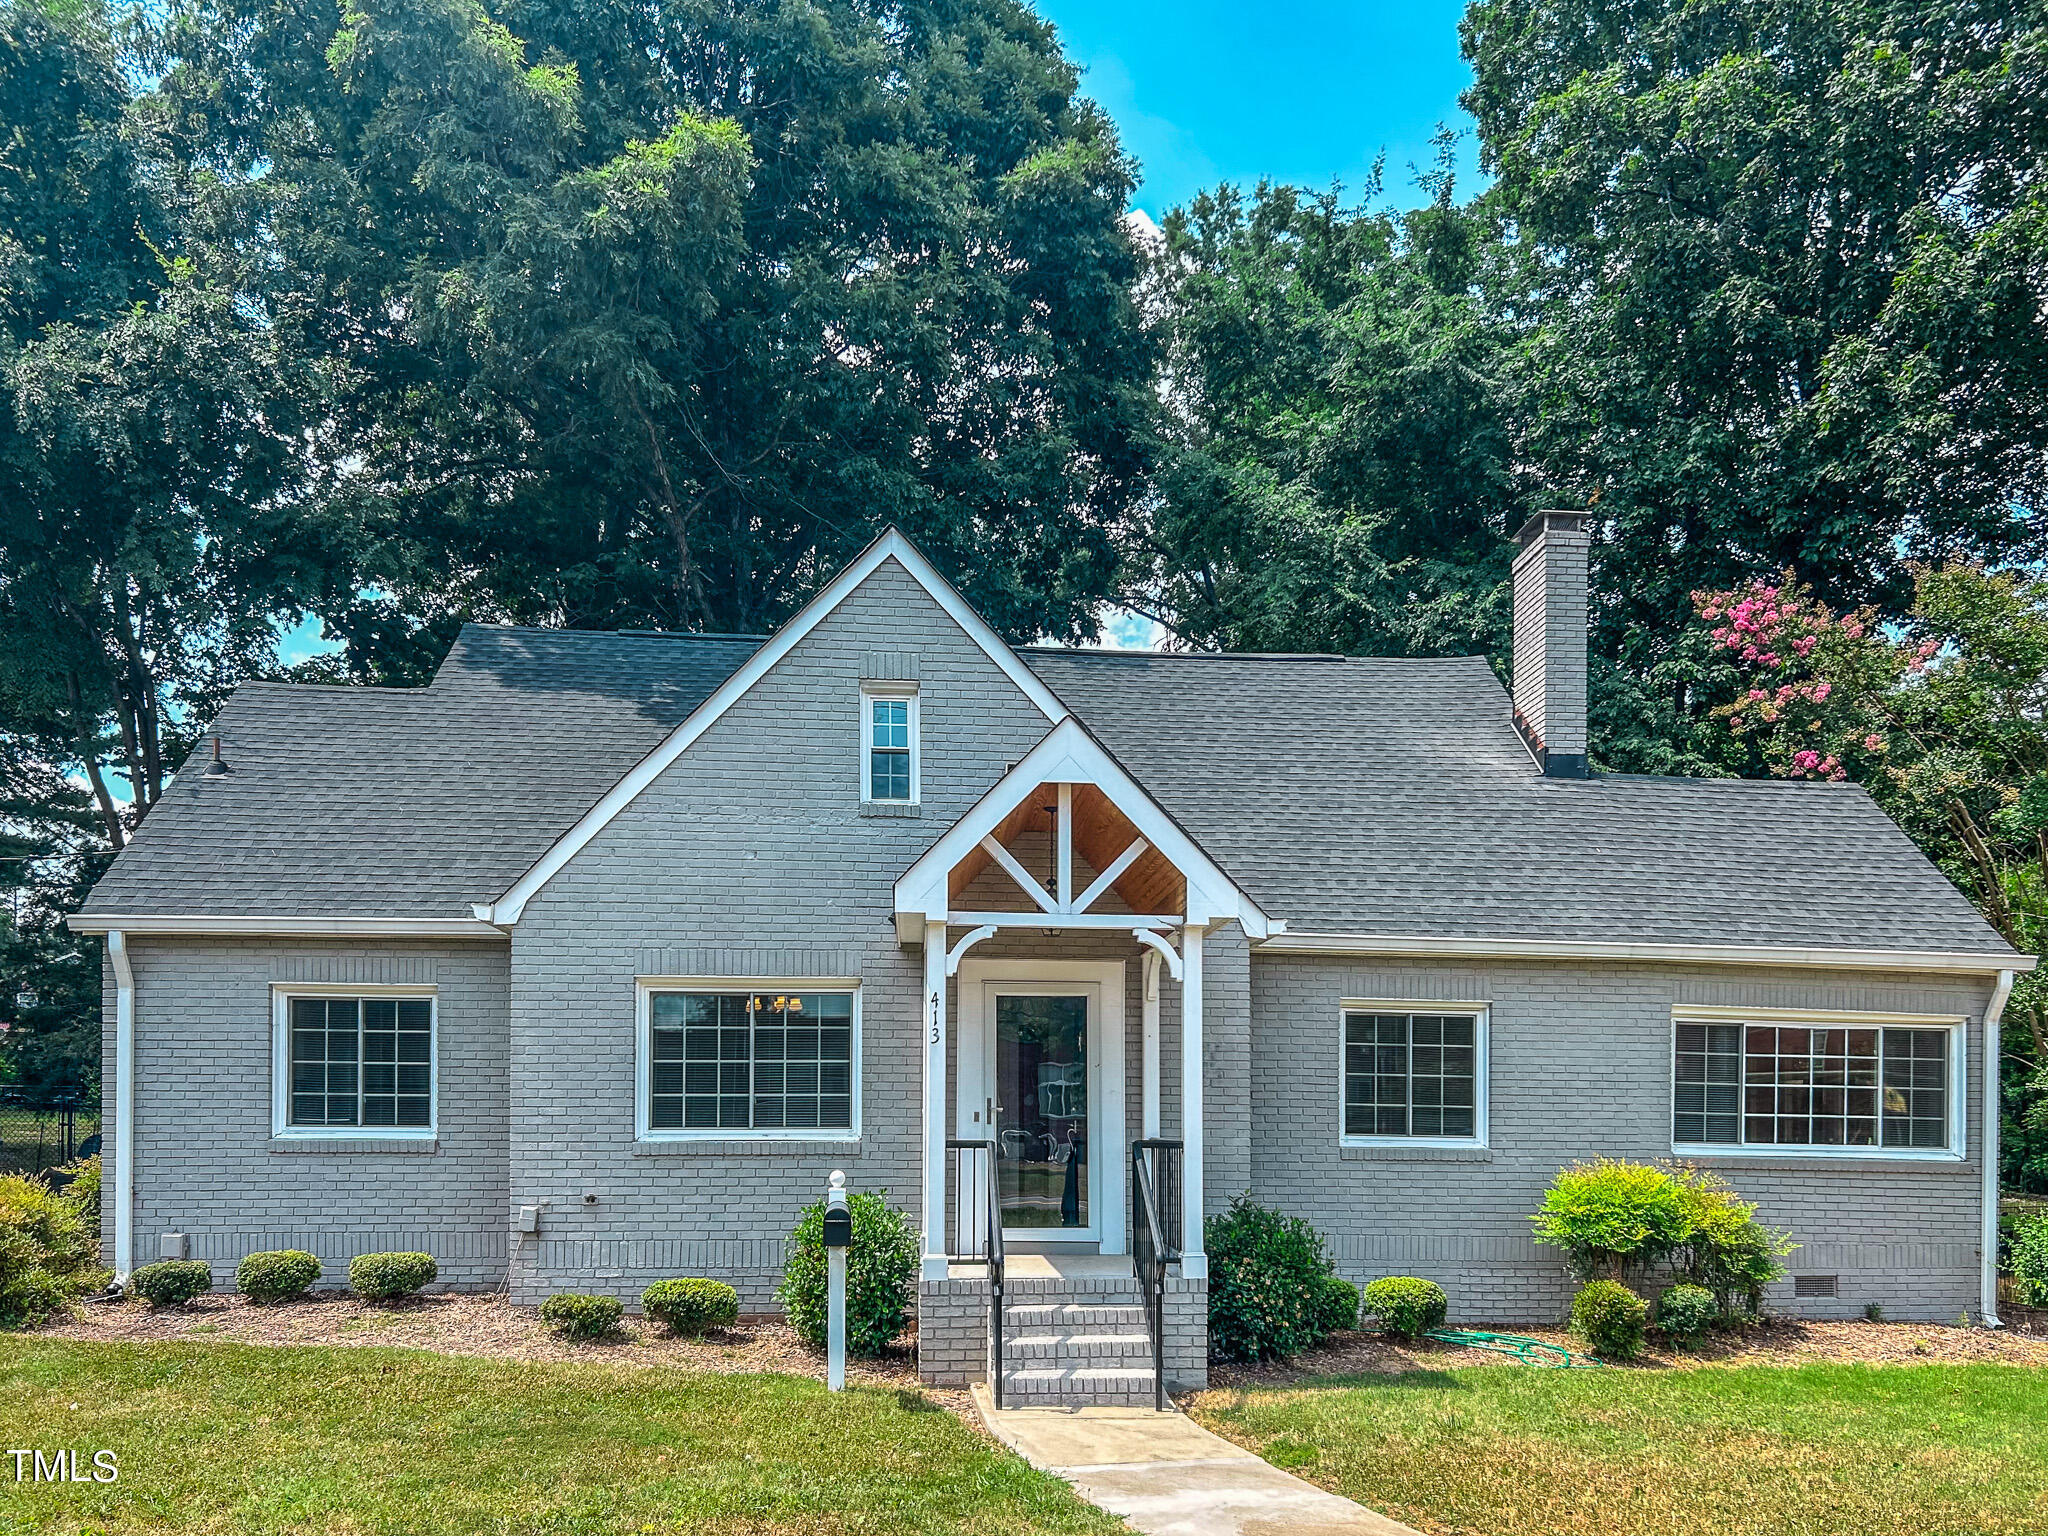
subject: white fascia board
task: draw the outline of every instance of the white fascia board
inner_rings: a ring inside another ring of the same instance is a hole
[[[71,914],[66,921],[71,930],[81,933],[123,932],[132,936],[163,935],[228,936],[247,935],[420,938],[427,937],[504,939],[504,932],[490,923],[474,919],[439,918],[266,915],[248,916],[87,914]]]
[[[1264,911],[1243,892],[1074,718],[1062,720],[902,875],[895,886],[895,913],[899,935],[912,935],[904,942],[917,942],[925,922],[943,920],[950,902],[949,881],[952,869],[987,837],[1024,798],[1043,783],[1090,783],[1101,790],[1143,838],[1178,870],[1187,882],[1187,921],[1210,924],[1238,920],[1252,938],[1264,938],[1272,928]]]
[[[891,527],[876,539],[657,746],[627,773],[505,893],[475,910],[499,927],[514,925],[533,896],[708,729],[885,562],[894,559],[968,635],[1051,722],[1069,714],[1061,702],[898,529]]]
[[[1863,970],[1928,971],[1991,975],[2006,970],[2033,970],[2037,959],[2010,952],[1910,951],[1773,946],[1675,944],[1466,938],[1301,932],[1278,932],[1259,945],[1261,952],[1339,955],[1399,955],[1510,959],[1593,959]]]

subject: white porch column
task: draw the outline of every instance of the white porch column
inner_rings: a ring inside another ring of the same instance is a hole
[[[923,1246],[921,1277],[927,1280],[947,1279],[945,1230],[947,1085],[946,1080],[946,925],[943,921],[926,923],[924,958],[923,1033],[925,1042],[923,1084],[924,1140],[923,1185]]]
[[[1155,950],[1147,949],[1142,960],[1141,1092],[1141,1136],[1147,1139],[1159,1138],[1161,1132],[1160,1019],[1159,982],[1162,958]]]
[[[1203,924],[1189,923],[1184,930],[1182,953],[1181,1090],[1183,1155],[1182,1162],[1182,1275],[1189,1279],[1206,1279],[1209,1273],[1203,1242],[1203,1056]]]

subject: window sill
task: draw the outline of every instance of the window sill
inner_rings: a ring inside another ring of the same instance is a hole
[[[644,1139],[635,1142],[631,1155],[638,1157],[825,1156],[857,1160],[863,1151],[859,1138],[706,1138]]]
[[[915,802],[862,801],[858,813],[863,817],[886,818],[922,818],[922,804]]]
[[[1861,1168],[1873,1171],[1975,1172],[1974,1166],[1967,1158],[1950,1151],[1920,1151],[1860,1149],[1733,1147],[1699,1144],[1674,1144],[1671,1155],[1681,1160],[1762,1168],[1811,1168],[1817,1165]]]
[[[1492,1150],[1485,1146],[1463,1143],[1432,1145],[1417,1141],[1400,1142],[1340,1143],[1340,1159],[1347,1162],[1433,1162],[1490,1163],[1495,1159]]]
[[[270,1140],[269,1150],[271,1154],[302,1155],[379,1154],[432,1155],[438,1152],[438,1139],[432,1135],[403,1137],[275,1136]]]

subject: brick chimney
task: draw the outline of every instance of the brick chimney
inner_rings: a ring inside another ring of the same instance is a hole
[[[1532,515],[1515,537],[1520,548],[1513,565],[1512,692],[1516,722],[1548,777],[1587,778],[1587,695],[1589,514],[1583,511],[1547,510]]]

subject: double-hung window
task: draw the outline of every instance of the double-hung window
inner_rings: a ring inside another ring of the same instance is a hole
[[[919,701],[915,690],[870,685],[862,691],[862,798],[868,802],[910,804],[919,800]]]
[[[432,1135],[434,1124],[435,999],[430,995],[335,993],[277,994],[279,1077],[274,1128],[277,1134]]]
[[[1483,1142],[1485,1114],[1485,1011],[1410,1012],[1360,1005],[1343,1010],[1342,1133],[1346,1141],[1369,1143],[1390,1139]]]
[[[1720,1151],[1749,1147],[1856,1153],[1954,1154],[1958,1149],[1959,1027],[1951,1024],[1889,1024],[1878,1021],[1819,1022],[1810,1020],[1680,1015],[1675,1026],[1673,1141],[1677,1147]]]
[[[643,984],[643,1082],[639,1120],[643,1138],[683,1138],[701,1134],[850,1137],[857,1132],[857,991],[781,985],[723,988],[672,987]]]

